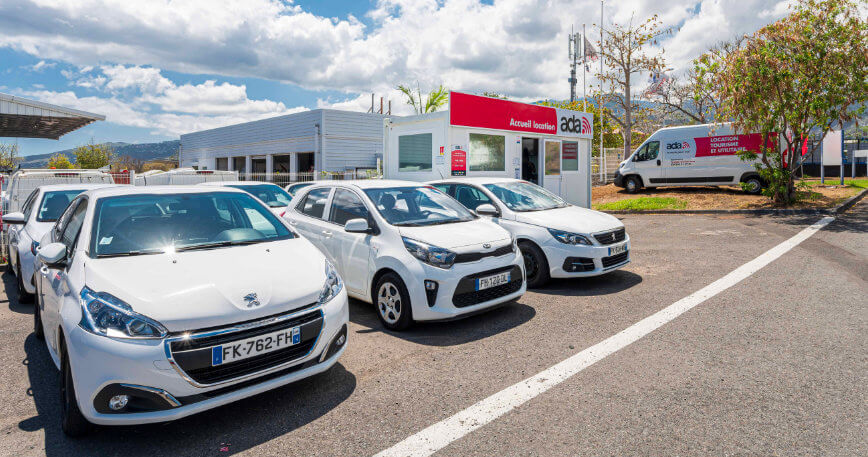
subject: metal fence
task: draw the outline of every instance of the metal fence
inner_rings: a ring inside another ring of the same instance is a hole
[[[622,148],[604,148],[602,159],[597,150],[591,159],[592,184],[596,186],[607,184],[612,181],[621,161],[624,160]]]

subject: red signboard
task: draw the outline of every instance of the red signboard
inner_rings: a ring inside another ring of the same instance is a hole
[[[450,102],[450,124],[456,126],[473,127],[547,134],[558,134],[558,123],[557,112],[555,108],[541,106],[455,92],[451,92]]]
[[[696,157],[735,155],[737,152],[746,150],[760,153],[763,145],[763,136],[759,133],[753,133],[742,135],[731,135],[704,137],[695,138],[696,148]],[[770,140],[767,145],[772,144]]]
[[[562,147],[562,160],[578,160],[578,142],[563,142]]]
[[[456,149],[451,152],[451,176],[465,176],[467,168],[466,157],[466,151]]]

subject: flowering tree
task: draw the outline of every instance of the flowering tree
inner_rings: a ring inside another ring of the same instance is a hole
[[[798,0],[788,16],[761,29],[723,52],[706,54],[697,60],[696,66],[701,75],[712,75],[711,81],[720,103],[720,118],[732,120],[734,128],[740,132],[756,132],[779,137],[780,145],[764,145],[759,154],[747,152],[741,153],[742,159],[753,160],[759,157],[756,167],[768,186],[764,193],[778,204],[788,204],[795,199],[795,188],[792,170],[800,166],[802,140],[812,132],[822,132],[823,137],[832,127],[838,127],[862,115],[868,100],[868,25],[860,13],[860,7],[856,0]]]

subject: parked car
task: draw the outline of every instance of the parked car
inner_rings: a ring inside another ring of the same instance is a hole
[[[139,186],[166,185],[188,185],[199,184],[207,182],[238,180],[238,171],[214,170],[197,170],[189,167],[172,169],[167,171],[159,170],[151,170],[141,173],[136,173],[134,179],[134,185]]]
[[[20,211],[26,199],[38,186],[57,184],[113,184],[114,180],[111,174],[100,170],[91,170],[69,169],[60,170],[44,169],[21,169],[14,172],[8,179],[9,183],[3,196],[2,204],[3,214]]]
[[[124,187],[91,190],[76,197],[41,242],[37,257],[43,265],[37,277],[38,304],[34,317],[35,336],[44,338],[52,360],[61,371],[59,396],[63,431],[72,436],[87,432],[91,423],[111,425],[150,423],[177,419],[260,393],[328,370],[346,347],[348,314],[346,293],[335,269],[317,249],[250,195],[237,189],[196,186]]]
[[[285,186],[284,190],[293,196],[301,189],[309,186],[315,183],[313,181],[308,181],[304,182],[298,182],[289,184]]]
[[[5,224],[10,224],[9,237],[9,263],[11,270],[16,276],[18,301],[22,303],[29,303],[33,301],[35,291],[36,251],[43,236],[51,228],[68,205],[76,196],[87,190],[110,186],[110,184],[82,184],[53,185],[40,186],[32,191],[25,201],[21,212],[15,212],[4,215],[2,219]]]
[[[737,153],[744,150],[759,152],[764,142],[770,143],[774,139],[764,138],[760,133],[736,134],[730,124],[704,124],[664,128],[655,132],[626,159],[619,166],[614,179],[615,185],[626,189],[627,193],[636,193],[643,187],[699,185],[704,186],[735,185],[744,182],[747,193],[760,194],[765,184],[754,167],[753,162],[741,160]]]
[[[219,186],[230,187],[242,190],[256,197],[269,207],[274,214],[281,217],[285,212],[286,208],[292,199],[292,195],[278,186],[274,184],[266,182],[246,181],[215,181],[200,184],[206,186]]]
[[[432,187],[413,182],[386,180],[320,182],[301,190],[294,198],[285,217],[331,259],[344,279],[349,295],[376,305],[379,318],[385,327],[395,330],[407,328],[413,321],[448,320],[484,310],[519,298],[525,291],[523,264],[513,239],[507,231],[471,212],[446,195]]]
[[[630,262],[630,240],[621,221],[608,214],[568,204],[563,199],[539,186],[517,179],[475,177],[447,179],[430,184],[453,197],[469,209],[486,216],[509,232],[516,238],[523,257],[529,287],[538,287],[544,284],[552,277],[563,278],[600,275],[623,267]]]

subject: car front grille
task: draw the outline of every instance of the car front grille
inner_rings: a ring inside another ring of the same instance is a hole
[[[457,254],[455,259],[455,263],[464,263],[477,261],[487,257],[496,257],[514,253],[513,246],[511,243],[498,248],[490,252],[477,252]]]
[[[612,266],[620,264],[628,260],[629,255],[629,251],[622,252],[624,253],[602,258],[602,262],[603,268],[608,268]]]
[[[453,305],[459,308],[471,306],[506,296],[517,292],[523,284],[523,280],[521,268],[517,266],[512,266],[483,272],[467,276],[460,280],[452,299]],[[478,278],[505,272],[510,271],[510,282],[497,286],[479,291],[475,290],[475,285]]]
[[[188,378],[201,385],[210,385],[228,381],[292,362],[308,355],[315,345],[323,326],[323,317],[321,311],[314,311],[291,317],[289,315],[298,313],[298,309],[289,313],[225,328],[211,329],[192,333],[189,337],[180,337],[168,343],[172,359]],[[296,326],[300,326],[301,336],[300,343],[286,348],[215,366],[211,366],[212,358],[212,347]]]
[[[604,233],[596,234],[595,233],[594,237],[600,244],[607,245],[617,243],[625,240],[626,236],[625,228],[622,228],[612,231]]]

